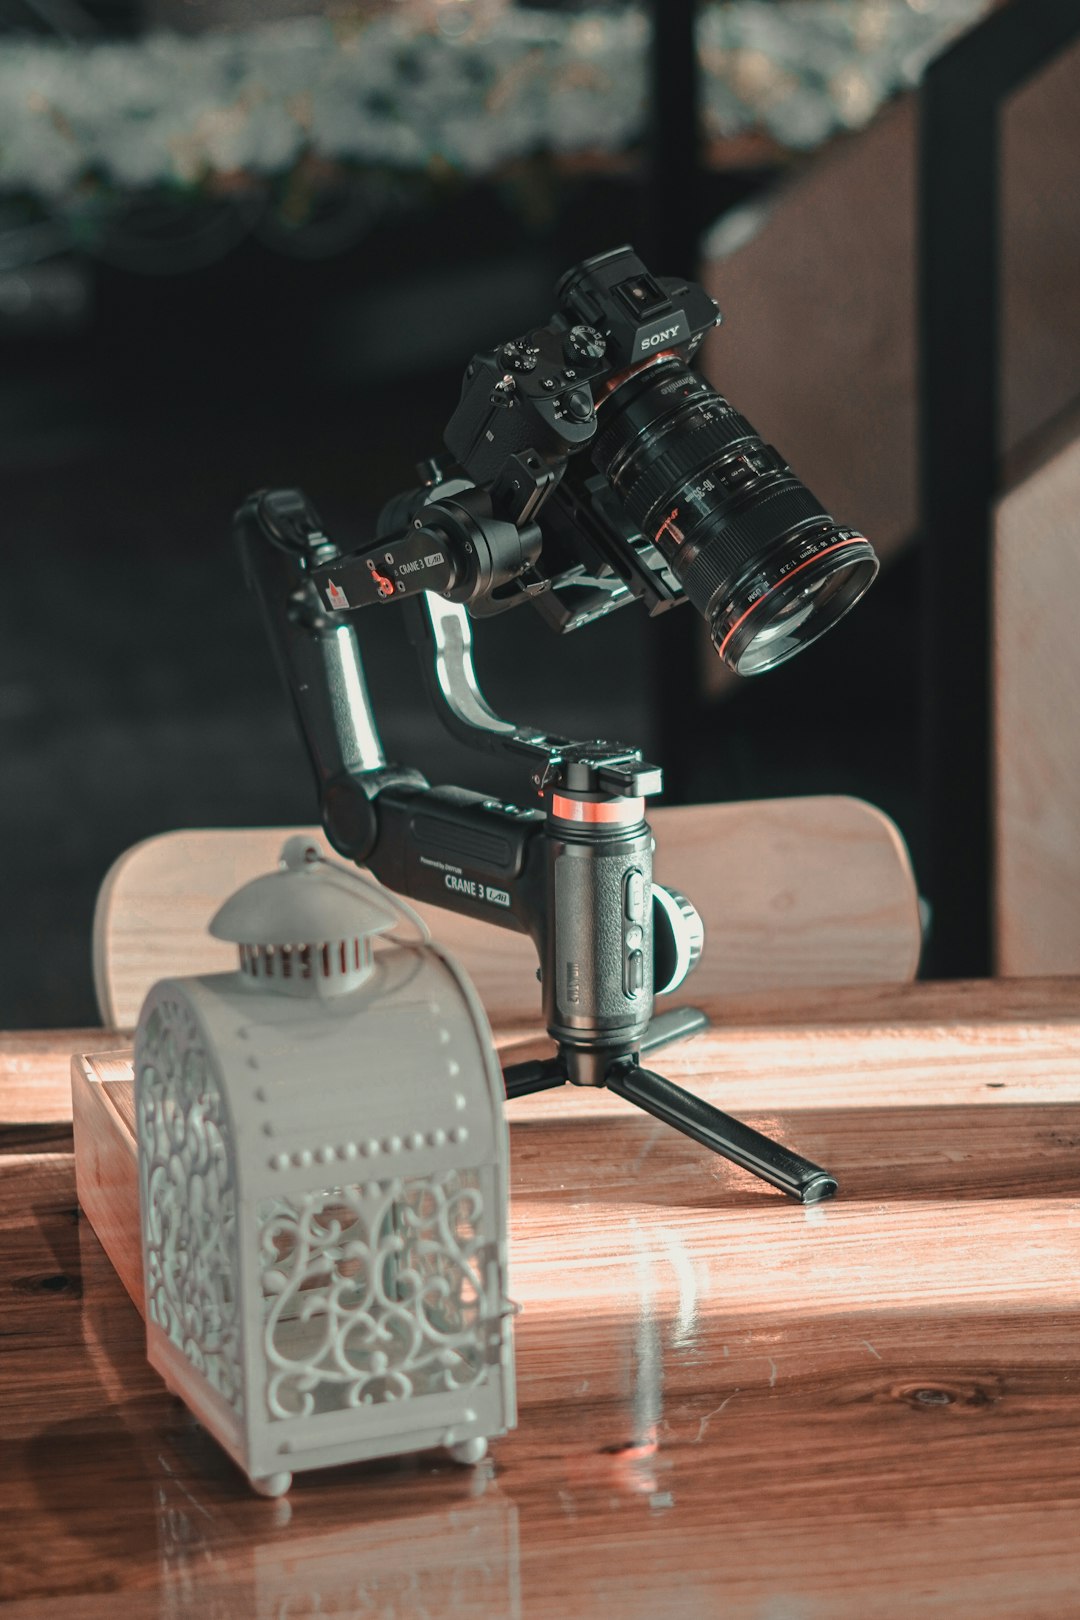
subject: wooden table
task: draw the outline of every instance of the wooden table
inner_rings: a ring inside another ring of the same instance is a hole
[[[305,1615],[551,1620],[586,1614],[628,1620],[873,1620],[889,1616],[1064,1620],[1080,1611],[1080,982],[1058,980],[833,992],[772,1007],[717,1004],[717,1029],[665,1055],[664,1071],[828,1165],[842,1181],[839,1201],[805,1211],[610,1096],[563,1090],[513,1103],[512,1292],[525,1306],[516,1331],[521,1425],[475,1473],[430,1455],[298,1477],[288,1500],[259,1500],[145,1364],[141,1321],[75,1206],[68,1086],[69,1053],[114,1048],[122,1039],[102,1030],[0,1036],[0,1379],[0,1594],[7,1617],[289,1617]],[[526,1030],[504,1035],[519,1052]]]

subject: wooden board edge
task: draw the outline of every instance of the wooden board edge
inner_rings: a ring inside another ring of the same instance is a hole
[[[144,1315],[144,1298],[138,1184],[137,1151],[135,1141],[109,1097],[107,1086],[98,1076],[93,1055],[74,1054],[71,1066],[71,1084],[77,1200],[140,1315]]]

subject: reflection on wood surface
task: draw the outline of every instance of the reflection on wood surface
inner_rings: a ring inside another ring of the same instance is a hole
[[[1080,1611],[1080,1160],[1080,1024],[1073,982],[1037,985],[929,986],[785,1010],[783,1026],[743,1003],[741,1021],[663,1055],[664,1071],[829,1165],[843,1188],[837,1203],[805,1211],[612,1098],[567,1089],[513,1103],[512,1291],[525,1307],[517,1328],[521,1424],[475,1476],[430,1455],[299,1476],[287,1503],[257,1501],[219,1450],[166,1394],[145,1360],[141,1322],[86,1223],[77,1219],[70,1138],[26,1114],[0,1138],[0,1229],[4,1260],[0,1592],[13,1619],[326,1615],[546,1620],[615,1614],[617,1620],[875,1620],[921,1614],[960,1620],[1063,1620]],[[120,1059],[95,1083],[112,1138],[99,1170],[121,1176],[127,1091]],[[21,1101],[29,1045],[47,1121],[71,1036],[22,1041]],[[0,1044],[0,1074],[12,1068],[15,1043]],[[110,1040],[82,1032],[83,1048]]]

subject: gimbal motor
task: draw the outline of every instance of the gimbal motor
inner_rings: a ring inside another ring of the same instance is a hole
[[[472,359],[445,439],[451,458],[424,463],[419,485],[385,506],[370,544],[343,553],[325,533],[312,503],[297,490],[262,491],[248,499],[235,520],[248,578],[260,601],[317,777],[324,825],[333,846],[403,894],[530,935],[539,954],[545,1024],[557,1048],[552,1058],[505,1071],[508,1097],[568,1082],[609,1088],[806,1203],[832,1195],[837,1183],[826,1172],[641,1066],[641,1055],[705,1025],[705,1016],[690,1008],[654,1016],[655,997],[681,985],[702,951],[702,924],[689,900],[652,882],[652,840],[644,802],[662,789],[661,773],[634,749],[601,741],[579,742],[504,721],[486,704],[472,662],[471,621],[529,602],[560,632],[574,629],[639,598],[653,615],[689,599],[705,617],[719,655],[740,674],[769,670],[810,644],[856,602],[877,574],[877,559],[864,536],[836,524],[780,457],[687,363],[720,314],[701,286],[653,276],[628,247],[588,260],[561,280],[552,322]],[[536,808],[519,809],[462,789],[431,786],[418,771],[386,762],[367,692],[352,613],[399,600],[436,709],[452,733],[468,745],[516,758],[527,770]]]

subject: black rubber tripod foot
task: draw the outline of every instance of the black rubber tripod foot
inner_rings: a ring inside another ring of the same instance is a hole
[[[605,1084],[609,1090],[776,1187],[800,1203],[812,1204],[834,1196],[837,1190],[837,1180],[827,1171],[657,1074],[641,1067],[633,1058],[614,1060],[605,1074]],[[506,1095],[511,1098],[560,1086],[569,1079],[561,1053],[551,1058],[512,1066],[503,1071]]]
[[[640,1053],[652,1053],[678,1041],[693,1036],[708,1027],[710,1021],[706,1012],[694,1007],[684,1007],[667,1010],[654,1016],[639,1047]]]
[[[568,1077],[561,1055],[545,1060],[527,1062],[510,1066],[503,1070],[505,1093],[509,1099],[556,1087],[567,1082]]]
[[[788,1150],[780,1144],[651,1071],[631,1062],[613,1066],[607,1077],[608,1089],[778,1188],[803,1204],[815,1203],[835,1195],[838,1186],[834,1177],[817,1165]]]

